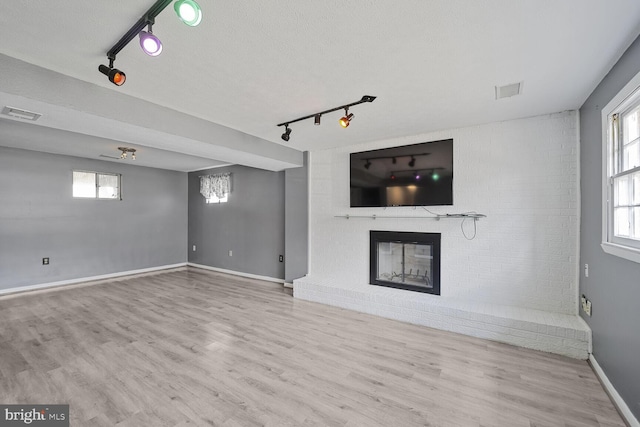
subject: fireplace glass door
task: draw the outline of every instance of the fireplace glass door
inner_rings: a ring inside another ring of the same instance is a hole
[[[371,252],[371,284],[398,288],[436,294],[440,294],[439,272],[440,262],[440,235],[433,233],[376,232],[372,231]]]
[[[383,281],[394,282],[401,284],[406,284],[433,289],[433,263],[432,246],[415,243],[389,242],[378,242],[378,246],[377,251],[378,255],[377,270],[376,278]]]

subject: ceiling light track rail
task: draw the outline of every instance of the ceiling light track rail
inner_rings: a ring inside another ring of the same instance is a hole
[[[126,80],[126,74],[120,70],[114,68],[114,64],[117,54],[135,38],[139,35],[141,48],[147,55],[155,57],[159,55],[162,51],[162,43],[159,38],[153,34],[152,28],[155,23],[155,19],[173,0],[157,0],[145,13],[120,39],[117,43],[112,46],[107,53],[107,58],[109,62],[109,66],[100,64],[98,68],[100,72],[108,77],[109,81],[118,86],[122,86]],[[179,19],[188,26],[197,26],[200,22],[202,18],[202,14],[199,4],[194,0],[175,0],[174,8]]]
[[[428,156],[432,154],[430,153],[420,153],[418,154],[408,154],[404,155],[386,156],[374,156],[361,159],[365,161],[369,160],[394,159],[396,159],[406,157],[410,157],[410,158],[422,156]]]
[[[287,126],[294,123],[308,119],[312,118],[316,119],[316,116],[321,116],[328,113],[349,108],[350,107],[361,104],[367,102],[373,102],[376,98],[376,96],[371,96],[365,95],[359,100],[355,102],[343,105],[333,108],[305,116],[292,120],[278,124],[277,126]]]
[[[278,124],[277,126],[285,126],[285,131],[281,137],[284,141],[289,141],[292,130],[289,126],[290,124],[312,118],[314,119],[314,125],[320,125],[322,115],[344,109],[346,114],[339,121],[340,125],[344,128],[348,127],[355,114],[349,112],[349,108],[353,106],[367,102],[372,102],[377,98],[374,96],[365,95],[358,101],[343,105],[330,109],[308,115],[289,121]]]

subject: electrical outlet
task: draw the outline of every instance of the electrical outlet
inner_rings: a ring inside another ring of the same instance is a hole
[[[48,265],[50,264],[49,259],[49,257],[44,257],[46,258],[42,258],[42,264],[44,265]]]
[[[195,252],[196,250],[196,245],[193,245],[192,247],[192,251]]]
[[[229,257],[232,257],[233,256],[233,252],[234,251],[230,250],[228,251]]]
[[[581,298],[581,303],[582,309],[588,316],[592,316],[591,315],[592,304],[591,301],[586,298],[585,295],[582,295]]]
[[[589,265],[590,264],[586,263],[584,265],[584,273],[585,277],[589,277]]]
[[[284,257],[283,255],[279,255],[279,262],[283,262],[284,261]]]

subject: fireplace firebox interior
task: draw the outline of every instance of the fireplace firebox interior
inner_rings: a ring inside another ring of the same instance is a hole
[[[440,233],[422,233],[404,232],[370,231],[370,284],[440,295],[440,246],[441,237]]]

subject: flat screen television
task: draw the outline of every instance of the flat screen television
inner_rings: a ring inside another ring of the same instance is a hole
[[[350,207],[424,206],[453,205],[453,139],[442,140],[355,153],[350,153]]]

